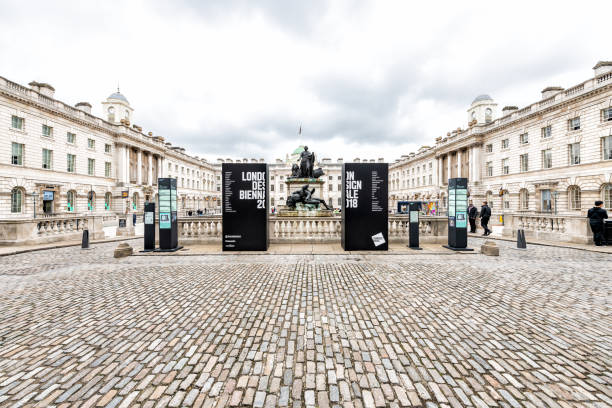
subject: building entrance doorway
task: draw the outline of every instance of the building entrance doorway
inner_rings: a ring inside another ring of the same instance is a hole
[[[43,213],[48,214],[52,214],[53,212],[54,191],[43,191]]]

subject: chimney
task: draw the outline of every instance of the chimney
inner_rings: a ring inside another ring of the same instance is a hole
[[[554,95],[559,92],[564,90],[564,88],[556,86],[552,86],[546,88],[541,91],[542,97],[542,99],[546,99],[553,96]]]
[[[47,97],[53,98],[54,96],[55,89],[50,85],[46,83],[41,83],[34,81],[33,81],[29,83],[29,85],[32,89]]]
[[[502,116],[505,116],[510,114],[518,110],[518,107],[516,106],[505,106],[502,110]]]
[[[597,77],[604,74],[611,72],[612,72],[612,61],[600,61],[593,67],[594,71],[594,75]]]
[[[89,114],[91,114],[92,105],[90,103],[86,102],[80,102],[76,104],[75,107],[76,108],[80,110]]]

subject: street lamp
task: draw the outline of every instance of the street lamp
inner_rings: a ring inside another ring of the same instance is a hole
[[[33,204],[33,218],[36,219],[36,193],[34,192],[32,192]]]

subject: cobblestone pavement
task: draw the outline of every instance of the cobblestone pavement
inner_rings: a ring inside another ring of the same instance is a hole
[[[398,406],[455,407],[556,407],[612,405],[612,318],[610,314],[612,256],[570,249],[532,246],[526,251],[512,249],[513,243],[499,242],[503,256],[494,259],[480,255],[387,255],[255,256],[219,255],[182,257],[138,256],[117,260],[111,257],[116,243],[96,245],[92,251],[67,248],[2,257],[0,267],[0,406],[115,407],[191,406],[394,407]],[[477,247],[482,240],[470,239],[470,245]]]

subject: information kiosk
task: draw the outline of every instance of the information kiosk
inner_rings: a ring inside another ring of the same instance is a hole
[[[269,247],[268,224],[268,203],[269,199],[268,176],[268,165],[264,163],[222,163],[222,251],[266,251]]]
[[[159,251],[175,251],[181,249],[178,244],[177,200],[177,179],[173,178],[158,178],[159,209]]]
[[[467,231],[468,217],[467,213],[468,199],[468,194],[467,190],[468,178],[450,178],[448,184],[448,243],[445,247],[455,250],[467,251],[471,251],[472,249],[467,248]]]
[[[344,250],[388,250],[388,163],[344,163],[342,173],[342,246]]]

